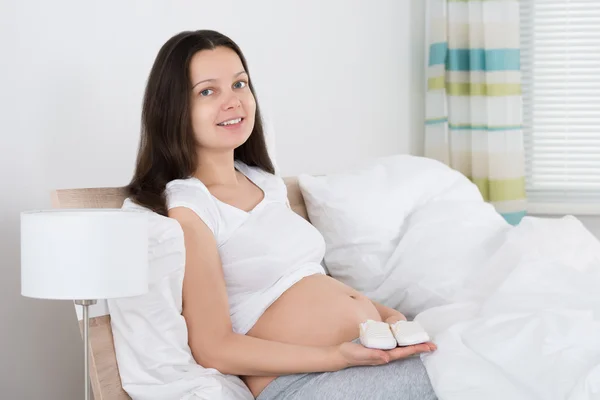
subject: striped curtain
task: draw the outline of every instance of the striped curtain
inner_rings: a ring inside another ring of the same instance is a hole
[[[526,201],[524,171],[524,149],[522,129],[522,104],[520,78],[519,21],[519,4],[517,0],[428,0],[427,11],[427,44],[426,55],[427,74],[425,156],[439,160],[464,174],[478,186],[484,198],[493,204],[509,223],[517,225],[525,214]]]

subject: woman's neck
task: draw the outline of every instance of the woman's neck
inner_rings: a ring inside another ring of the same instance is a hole
[[[199,163],[193,176],[202,181],[207,186],[229,186],[238,184],[238,175],[235,169],[234,162],[233,151],[221,153],[205,153],[199,154]]]

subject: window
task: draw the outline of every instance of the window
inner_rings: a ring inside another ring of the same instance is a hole
[[[530,213],[563,213],[600,214],[600,0],[521,0],[521,58],[523,97],[523,128],[526,156],[526,182]]]

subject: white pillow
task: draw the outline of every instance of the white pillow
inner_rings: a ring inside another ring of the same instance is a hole
[[[483,201],[477,187],[461,174],[440,162],[430,159],[407,155],[397,155],[373,160],[351,171],[321,176],[299,175],[299,183],[311,223],[323,234],[327,246],[325,260],[329,273],[338,280],[364,293],[372,293],[381,285],[393,266],[387,263],[399,243],[406,218],[413,210],[443,194],[445,200],[464,196]]]
[[[185,250],[182,229],[176,220],[159,215],[139,206],[128,199],[124,202],[123,209],[135,209],[149,213],[149,292],[141,296],[109,300],[108,304],[111,317],[111,323],[118,366],[123,388],[134,399],[152,400],[177,399],[195,400],[202,399],[217,399],[252,400],[253,396],[241,379],[236,376],[224,375],[213,369],[206,369],[196,363],[188,346],[187,327],[182,314],[182,288],[185,266]]]

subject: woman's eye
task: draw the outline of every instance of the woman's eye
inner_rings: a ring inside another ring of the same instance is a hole
[[[234,86],[235,89],[241,89],[245,87],[246,87],[247,83],[243,81],[239,81],[235,83]]]
[[[213,90],[211,89],[206,89],[200,92],[200,96],[208,96],[213,93]]]

